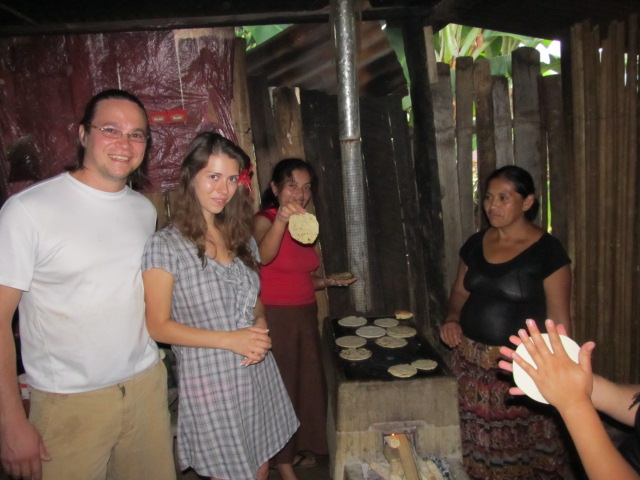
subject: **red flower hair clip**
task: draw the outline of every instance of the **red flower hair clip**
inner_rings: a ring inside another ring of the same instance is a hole
[[[248,191],[250,195],[252,195],[251,182],[251,177],[253,170],[253,164],[250,163],[247,168],[241,170],[238,179],[238,183],[244,186]]]

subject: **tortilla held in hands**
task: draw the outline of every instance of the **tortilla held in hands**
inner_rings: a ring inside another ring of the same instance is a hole
[[[289,231],[293,239],[303,244],[313,244],[317,238],[319,233],[319,225],[316,218],[313,214],[307,212],[303,214],[298,214],[292,215],[289,219]]]
[[[541,393],[532,378],[515,362],[513,362],[513,377],[516,385],[529,397],[541,403],[549,404]],[[576,363],[578,363],[580,347],[575,341],[564,335],[560,335],[561,343],[570,359]],[[519,356],[534,367],[537,367],[523,343],[518,346],[515,351]],[[553,350],[547,333],[540,334],[551,351]]]

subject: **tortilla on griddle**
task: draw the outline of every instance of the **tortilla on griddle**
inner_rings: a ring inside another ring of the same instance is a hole
[[[336,344],[341,347],[348,348],[356,348],[361,347],[366,344],[366,339],[359,336],[351,335],[340,337],[336,339]]]
[[[346,348],[341,350],[339,354],[341,358],[351,361],[361,361],[370,358],[372,354],[371,350],[364,348]]]
[[[394,376],[401,378],[408,378],[413,376],[417,374],[417,369],[411,365],[407,364],[399,364],[393,366],[388,369],[388,372]]]

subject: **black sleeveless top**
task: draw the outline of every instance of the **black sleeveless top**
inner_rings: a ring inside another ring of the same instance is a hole
[[[475,341],[490,345],[509,345],[509,336],[517,333],[518,329],[525,327],[525,320],[531,318],[537,321],[541,330],[545,328],[541,323],[546,319],[546,303],[543,283],[545,278],[571,262],[566,252],[558,240],[546,233],[536,242],[511,260],[498,264],[488,263],[484,256],[482,243],[486,230],[471,236],[460,250],[460,257],[468,268],[464,281],[464,287],[470,294],[461,311],[460,323],[465,336]]]

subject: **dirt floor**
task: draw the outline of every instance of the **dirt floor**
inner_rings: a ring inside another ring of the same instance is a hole
[[[323,456],[321,457],[317,457],[317,463],[315,467],[311,468],[306,467],[304,468],[296,468],[295,470],[298,480],[330,480],[329,465],[329,456]],[[201,477],[192,471],[187,471],[182,474],[182,476],[178,477],[178,480],[200,480],[205,479],[205,477]],[[272,469],[269,476],[269,480],[282,480],[276,469]]]
[[[318,459],[316,467],[310,468],[297,468],[296,473],[298,477],[298,480],[330,480],[329,467],[329,456],[318,457]],[[194,472],[190,470],[179,475],[177,480],[201,480],[206,477],[201,477]],[[281,478],[276,470],[270,470],[269,480],[280,480]],[[0,480],[9,480],[9,477],[0,469]]]
[[[299,480],[330,480],[329,456],[317,457],[317,465],[313,468],[296,468],[296,473]],[[604,422],[615,444],[618,443],[628,432],[627,428],[622,429],[617,426],[612,426]],[[178,480],[201,480],[205,478],[198,475],[190,470],[183,473],[178,473]],[[271,470],[269,480],[281,480],[280,476],[276,470]],[[586,478],[582,473],[578,467],[574,477],[575,480],[586,480]],[[10,480],[8,476],[0,469],[0,480]]]

